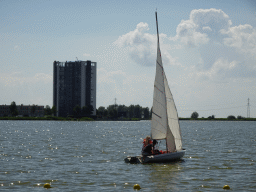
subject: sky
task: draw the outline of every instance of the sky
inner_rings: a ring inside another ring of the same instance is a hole
[[[161,49],[164,68],[173,97],[180,117],[190,117],[193,111],[197,111],[200,117],[207,117],[213,115],[217,118],[226,117],[230,115],[247,117],[248,99],[250,108],[250,117],[256,117],[256,2],[252,0],[228,0],[224,1],[186,0],[175,1],[161,0],[124,1],[120,0],[107,1],[101,0],[44,0],[0,0],[0,104],[9,104],[14,100],[17,105],[24,104],[48,105],[53,106],[53,61],[91,60],[97,63],[97,108],[101,106],[107,107],[115,102],[120,105],[139,105],[143,107],[152,107],[157,47],[155,13],[157,7]]]

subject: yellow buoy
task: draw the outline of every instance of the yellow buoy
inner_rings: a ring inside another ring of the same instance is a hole
[[[49,183],[45,183],[47,184],[44,184],[44,188],[51,188],[51,185]]]
[[[230,186],[228,185],[226,185],[222,188],[225,189],[230,189]]]
[[[139,184],[135,184],[133,187],[133,189],[140,190],[141,188]]]

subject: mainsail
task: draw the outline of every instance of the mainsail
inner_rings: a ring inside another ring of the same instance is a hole
[[[166,139],[166,144],[168,152],[173,152],[176,150],[182,150],[182,145],[180,129],[177,111],[171,92],[169,88],[167,79],[166,78],[162,62],[160,47],[159,40],[158,26],[157,15],[157,11],[156,14],[157,38],[157,50],[156,71],[154,87],[153,106],[152,112],[151,133],[152,139],[156,139],[158,140],[162,139]]]

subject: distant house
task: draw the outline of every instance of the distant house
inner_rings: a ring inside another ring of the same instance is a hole
[[[44,115],[44,106],[42,106],[34,105],[34,111],[33,109],[33,105],[26,105],[20,104],[22,105],[16,105],[18,113],[18,116],[22,116],[37,117],[43,117]],[[12,116],[11,113],[10,109],[10,105],[0,105],[0,117],[7,116]]]

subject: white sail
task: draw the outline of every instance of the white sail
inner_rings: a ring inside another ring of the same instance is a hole
[[[164,74],[161,56],[159,41],[158,27],[158,23],[157,26],[157,36],[158,40],[157,45],[157,54],[156,67],[156,71],[154,87],[153,105],[152,112],[151,135],[152,139],[166,139],[167,133],[167,127],[168,127],[167,123],[166,102],[165,90],[164,79]],[[157,12],[156,14],[156,23],[157,21]]]
[[[171,134],[172,135],[167,137],[167,142],[168,150],[172,152],[176,150],[181,150],[182,148],[182,144],[180,128],[179,123],[178,115],[177,111],[173,98],[172,94],[168,85],[167,79],[164,73],[164,78],[166,97],[167,110],[168,122],[168,129],[170,130]],[[174,145],[175,147],[175,148],[173,147]]]
[[[180,130],[178,116],[175,104],[170,90],[168,84],[164,71],[162,62],[159,42],[158,23],[157,24],[157,39],[158,37],[157,50],[156,73],[154,87],[153,106],[152,111],[151,134],[152,139],[166,139],[167,149],[169,152],[173,152],[176,150],[181,150],[182,146]],[[157,13],[156,15],[156,23],[157,21]]]
[[[156,73],[154,87],[153,105],[152,114],[151,133],[152,140],[153,139],[165,139],[167,134],[167,121],[166,104],[165,87],[164,82],[164,78],[163,73],[164,73],[162,65],[161,55],[159,45],[158,43],[158,48],[156,66]]]

